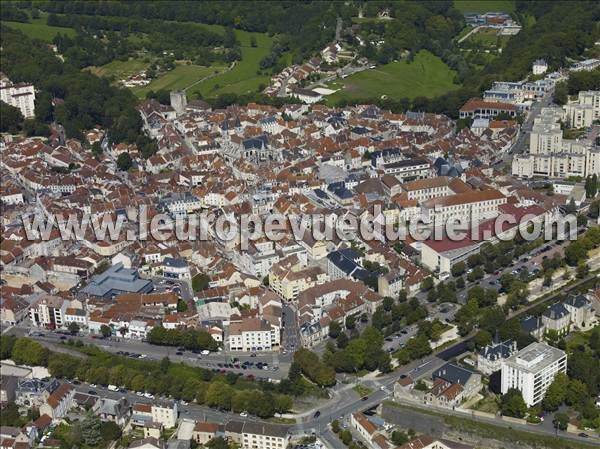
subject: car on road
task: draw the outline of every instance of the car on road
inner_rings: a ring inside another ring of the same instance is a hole
[[[368,400],[368,396],[365,396],[360,399],[363,401],[364,401]]]
[[[209,355],[210,353],[210,351],[206,350],[202,350],[201,353],[203,355]]]
[[[89,390],[88,393],[90,395],[97,395],[97,392],[93,390]]]
[[[380,389],[381,391],[385,391],[386,387],[383,385],[379,387],[381,388]]]
[[[589,436],[588,434],[584,433],[579,433],[578,436],[584,438],[588,438]]]
[[[175,354],[179,356],[183,355],[184,354],[180,351],[177,351]]]
[[[248,417],[248,413],[246,411],[242,411],[240,414],[241,417]]]

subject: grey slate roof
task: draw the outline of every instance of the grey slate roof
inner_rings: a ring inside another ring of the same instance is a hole
[[[546,317],[553,320],[557,320],[569,315],[569,311],[565,307],[563,303],[556,303],[544,310],[543,315]]]
[[[83,293],[92,296],[96,296],[105,298],[109,298],[117,294],[124,293],[149,293],[153,288],[152,280],[141,279],[138,272],[136,270],[124,268],[123,263],[113,265],[101,274],[93,276],[89,284],[80,291]]]
[[[466,384],[474,373],[471,371],[453,364],[451,363],[447,363],[433,373],[432,376],[433,379],[440,378],[445,380],[451,383],[457,383],[462,385],[466,385]]]

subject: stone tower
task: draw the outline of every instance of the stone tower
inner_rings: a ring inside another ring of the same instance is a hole
[[[177,115],[183,114],[187,105],[187,100],[186,95],[184,91],[170,91],[170,102]]]

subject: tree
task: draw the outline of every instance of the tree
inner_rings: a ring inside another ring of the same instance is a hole
[[[101,422],[100,428],[100,432],[102,436],[102,438],[105,442],[109,442],[117,440],[122,437],[122,432],[120,427],[115,422],[109,421]]]
[[[116,162],[117,164],[118,169],[122,171],[126,171],[130,169],[132,165],[132,161],[131,157],[128,152],[124,152],[120,154],[119,155]]]
[[[48,349],[37,342],[28,338],[18,338],[15,342],[12,349],[11,356],[12,360],[17,364],[22,364],[34,366],[46,366],[47,364],[49,353]]]
[[[80,330],[80,329],[79,325],[75,322],[74,321],[70,323],[68,327],[69,332],[73,335],[76,335]]]
[[[348,338],[347,334],[344,332],[340,332],[336,340],[336,344],[339,349],[344,349],[348,344],[349,339]]]
[[[556,84],[553,97],[554,97],[554,101],[557,105],[561,105],[561,106],[567,103],[568,101],[568,94],[567,83],[563,81]]]
[[[560,373],[555,376],[553,381],[548,388],[542,402],[542,408],[546,411],[556,411],[565,400],[567,387],[569,383],[569,378],[564,373]]]
[[[409,438],[408,434],[402,431],[398,430],[394,430],[391,435],[391,439],[395,446],[401,446],[408,442]]]
[[[11,355],[16,339],[16,337],[12,335],[3,335],[0,339],[0,359],[4,360],[11,357]]]
[[[103,324],[100,328],[100,332],[104,338],[107,338],[111,336],[112,334],[112,329],[108,326]]]
[[[329,337],[334,339],[338,337],[342,331],[342,329],[339,323],[335,321],[332,321],[329,325]]]
[[[553,425],[556,430],[566,431],[568,427],[568,425],[569,419],[567,414],[565,413],[556,413],[554,416],[553,421]]]
[[[582,404],[589,398],[589,394],[587,386],[585,383],[577,379],[571,379],[568,384],[565,395],[565,401],[567,405],[573,406],[577,405]]]
[[[88,415],[81,424],[81,434],[83,442],[88,446],[97,446],[103,439],[101,431],[101,422],[99,418],[92,415]]]
[[[466,266],[465,262],[461,261],[452,266],[451,270],[451,274],[455,277],[458,277],[463,275],[466,270]]]
[[[204,445],[210,449],[229,449],[229,446],[227,440],[226,440],[222,437],[216,437],[211,439]]]
[[[472,282],[482,279],[485,275],[485,273],[483,269],[479,266],[477,266],[469,273],[467,275],[467,279]]]
[[[501,413],[506,416],[510,416],[518,418],[523,418],[527,412],[527,406],[522,396],[521,391],[515,388],[511,388],[502,396],[500,405]]]
[[[12,134],[16,134],[21,130],[23,123],[24,118],[19,109],[4,102],[5,101],[0,101],[0,114],[1,118],[0,125],[0,132],[7,132]]]
[[[385,310],[389,312],[391,309],[394,303],[394,302],[393,298],[389,297],[385,297],[382,304],[384,309]]]
[[[340,430],[340,424],[338,420],[336,419],[331,422],[331,430],[335,433],[337,434]]]
[[[187,302],[181,299],[180,299],[177,304],[177,312],[185,312],[188,310],[188,306]]]
[[[476,348],[482,348],[488,345],[492,342],[492,337],[490,333],[485,330],[480,330],[475,336],[473,340],[473,342]]]
[[[577,266],[576,275],[578,279],[582,279],[586,277],[589,273],[590,269],[589,265],[584,261],[579,261],[579,262]]]
[[[431,289],[434,285],[433,278],[430,276],[423,279],[423,280],[420,287],[422,291],[427,291]]]
[[[586,197],[589,199],[595,197],[598,191],[598,177],[595,173],[594,175],[586,177],[585,184]]]
[[[207,288],[208,288],[209,282],[210,282],[210,278],[206,275],[202,273],[198,273],[192,280],[192,289],[196,292],[201,291]]]
[[[352,442],[352,435],[350,431],[348,430],[341,430],[343,431],[339,432],[339,437],[342,442],[347,446]]]
[[[355,328],[356,326],[356,319],[354,315],[348,315],[345,320],[345,324],[346,328],[350,330]]]

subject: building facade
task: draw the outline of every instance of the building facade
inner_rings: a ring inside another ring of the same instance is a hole
[[[501,372],[501,391],[504,395],[510,388],[515,388],[521,391],[524,400],[528,407],[538,404],[543,398],[548,388],[558,373],[566,373],[567,367],[567,357],[566,352],[543,343],[536,342],[528,346],[517,353],[502,361]]]

